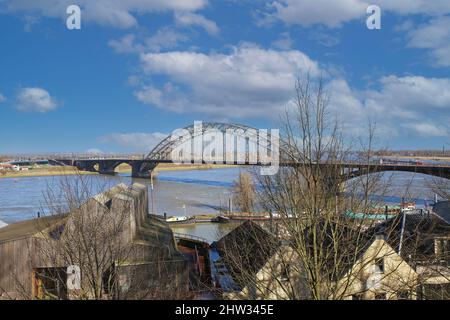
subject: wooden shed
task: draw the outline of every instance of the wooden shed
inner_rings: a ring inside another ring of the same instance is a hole
[[[178,250],[170,227],[164,222],[148,215],[148,188],[135,183],[131,187],[121,184],[107,191],[87,200],[84,204],[67,214],[48,216],[12,224],[0,229],[0,298],[9,299],[66,299],[89,298],[109,298],[165,298],[176,292],[184,292],[189,290],[188,265],[182,254]],[[110,263],[107,270],[103,270],[101,276],[101,292],[88,292],[83,288],[93,281],[88,276],[90,271],[86,266],[88,261],[93,260],[90,254],[97,250],[89,249],[90,243],[96,249],[103,250],[103,258]],[[101,240],[95,238],[109,231],[108,227],[117,228],[114,223],[123,212],[126,220],[121,224],[114,243],[127,248],[128,255],[124,258],[108,257],[110,243],[98,244]],[[79,241],[84,254],[80,257],[66,256],[71,244],[77,245]],[[93,230],[104,227],[100,232],[92,233]]]

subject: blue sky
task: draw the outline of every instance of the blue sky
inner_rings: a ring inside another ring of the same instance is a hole
[[[450,2],[445,0],[376,1],[350,0],[258,0],[254,1],[212,0],[96,0],[0,0],[0,104],[1,134],[0,153],[84,152],[90,150],[109,152],[146,152],[173,129],[192,124],[194,120],[236,122],[263,128],[279,128],[279,114],[293,103],[295,78],[309,72],[314,79],[323,74],[330,96],[330,111],[338,115],[351,136],[365,134],[368,118],[377,125],[379,146],[393,149],[424,148],[440,149],[449,143],[450,91]],[[66,25],[66,7],[77,3],[81,8],[82,30],[67,30]],[[368,30],[366,26],[368,4],[378,4],[382,10],[382,30]]]

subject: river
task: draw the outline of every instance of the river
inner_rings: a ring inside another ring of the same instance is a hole
[[[161,215],[165,212],[169,215],[186,215],[217,213],[220,207],[225,206],[232,193],[232,186],[242,168],[232,168],[201,170],[160,171],[154,180],[153,197],[153,207],[150,195],[149,210]],[[62,180],[75,181],[76,176],[54,176],[52,177],[29,177],[0,179],[0,220],[9,223],[15,222],[36,217],[38,211],[45,212],[47,206],[42,197],[48,189],[56,190]],[[434,197],[429,185],[433,178],[424,175],[398,172],[393,174],[386,174],[384,179],[390,179],[391,187],[388,197],[383,197],[384,201],[391,203],[399,203],[402,197],[407,196],[414,199],[418,205],[423,205],[426,199],[430,200]],[[175,232],[190,234],[202,237],[212,242],[229,230],[231,226],[219,224],[198,224],[190,226],[179,226],[174,228]],[[136,182],[148,185],[151,193],[150,180],[142,179],[133,179],[128,175],[112,176],[101,176],[93,175],[84,177],[92,182],[92,194],[122,182],[128,184]]]

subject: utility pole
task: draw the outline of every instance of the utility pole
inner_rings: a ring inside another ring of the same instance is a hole
[[[402,214],[402,222],[400,236],[400,241],[398,251],[398,255],[401,255],[402,246],[403,242],[404,231],[406,218],[406,214],[404,211]]]
[[[152,200],[151,198],[152,206],[152,214],[155,215],[156,215],[155,209],[154,198],[154,190],[153,177],[152,173],[150,173],[151,187],[151,196]]]

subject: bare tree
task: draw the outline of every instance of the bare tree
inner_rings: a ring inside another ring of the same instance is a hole
[[[119,207],[112,207],[111,200],[106,194],[95,197],[92,179],[79,176],[75,179],[67,179],[63,178],[57,188],[48,188],[45,198],[46,207],[51,209],[50,214],[65,217],[63,224],[51,231],[50,236],[45,236],[39,252],[50,265],[79,266],[84,282],[80,288],[75,290],[77,298],[90,298],[99,299],[104,298],[105,293],[114,294],[113,290],[116,286],[113,267],[116,262],[125,261],[131,254],[131,248],[128,241],[125,241],[126,224],[131,210],[125,202]],[[97,188],[102,189],[102,185]]]
[[[392,278],[406,269],[395,250],[387,249],[388,245],[380,245],[375,233],[366,233],[375,225],[375,221],[368,218],[380,203],[370,196],[375,193],[383,195],[388,189],[381,173],[375,173],[373,142],[375,131],[373,126],[369,124],[368,137],[361,141],[358,149],[351,143],[347,143],[349,135],[344,132],[339,122],[328,110],[329,97],[321,79],[315,83],[309,77],[296,83],[296,106],[294,111],[287,111],[284,120],[284,149],[282,153],[283,161],[290,164],[281,168],[277,175],[269,176],[258,176],[258,200],[265,212],[271,212],[275,218],[269,229],[281,244],[275,245],[264,236],[255,238],[260,240],[256,250],[266,258],[267,264],[260,270],[265,280],[261,282],[261,273],[255,278],[255,272],[248,273],[249,265],[225,250],[223,254],[235,269],[234,274],[249,286],[261,293],[269,293],[269,297],[292,299],[346,299],[356,294],[364,294],[373,291],[364,279],[364,273],[374,265],[374,259],[383,253],[383,257],[391,262],[389,269],[379,281]],[[346,163],[358,164],[359,174],[355,176],[353,171],[347,169]],[[247,243],[243,237],[235,242],[243,252]],[[405,278],[410,284],[417,280],[415,273]],[[360,218],[349,217],[346,212],[363,214]],[[370,257],[363,258],[370,247]],[[255,251],[253,243],[248,254]],[[398,265],[392,265],[392,261],[397,261]]]
[[[241,212],[247,213],[251,213],[254,211],[255,207],[256,194],[255,189],[253,178],[251,174],[244,172],[240,172],[238,180],[234,185],[233,200],[234,204],[238,207]]]
[[[146,211],[148,198],[134,186],[119,185],[109,188],[107,183],[95,183],[100,180],[81,175],[74,177],[63,177],[56,187],[48,187],[42,211],[48,213],[31,222],[36,230],[24,246],[25,256],[24,268],[10,268],[20,271],[14,279],[21,298],[60,299],[159,299],[189,298],[187,262],[178,251],[171,230],[160,221],[150,217]],[[32,290],[30,290],[26,269],[33,273]],[[67,274],[71,269],[75,274]],[[101,190],[109,191],[97,194]]]

